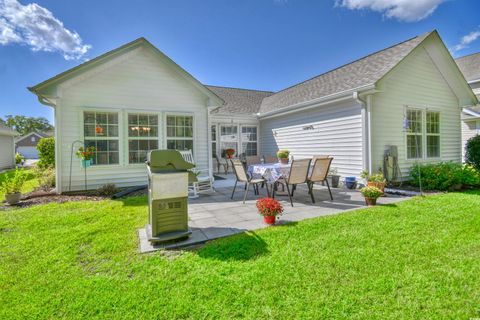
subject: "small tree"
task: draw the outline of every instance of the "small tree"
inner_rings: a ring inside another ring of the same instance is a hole
[[[47,138],[41,138],[37,145],[37,149],[39,152],[39,159],[38,166],[41,168],[51,168],[55,166],[55,142],[54,137],[51,137]]]
[[[475,169],[480,170],[480,136],[478,135],[469,139],[466,144],[465,151],[465,159],[466,163],[472,165]]]

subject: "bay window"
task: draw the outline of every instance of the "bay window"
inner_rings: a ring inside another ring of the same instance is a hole
[[[152,114],[144,114],[128,113],[128,160],[130,164],[139,163],[143,163],[146,159],[148,151],[158,149],[158,139],[159,135],[158,122],[158,115]]]
[[[93,156],[93,165],[108,165],[119,164],[119,132],[118,113],[110,112],[94,112],[86,111],[83,113],[84,131],[84,141],[85,147],[95,146],[95,152]]]
[[[184,150],[193,150],[193,116],[177,115],[167,115],[166,120],[167,127],[166,134],[167,145],[167,149]]]

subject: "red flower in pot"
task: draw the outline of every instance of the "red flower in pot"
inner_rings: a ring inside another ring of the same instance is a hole
[[[233,157],[235,153],[235,149],[229,148],[230,149],[226,149],[225,152],[225,153],[229,159],[233,158]]]
[[[272,198],[266,197],[261,199],[257,200],[256,204],[259,214],[263,216],[264,218],[264,222],[267,224],[271,225],[275,224],[276,216],[282,214],[284,209],[280,202]]]

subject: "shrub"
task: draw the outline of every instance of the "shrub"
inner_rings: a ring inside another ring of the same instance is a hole
[[[45,169],[36,171],[36,174],[39,181],[39,189],[43,190],[48,191],[55,187],[55,172],[54,168],[47,168]]]
[[[368,182],[377,182],[381,183],[385,182],[385,179],[383,174],[380,170],[378,173],[370,174],[367,170],[363,170],[365,171],[362,171],[360,177],[364,179]]]
[[[23,169],[18,169],[18,168],[12,173],[7,173],[0,187],[0,188],[5,194],[20,193],[27,179],[27,175]]]
[[[116,193],[118,189],[117,188],[115,185],[116,184],[108,183],[110,184],[106,184],[99,188],[97,190],[98,195],[107,197],[111,196]]]
[[[22,155],[17,152],[15,156],[15,162],[17,165],[22,163],[25,159]]]
[[[368,187],[363,187],[360,191],[365,198],[377,199],[378,198],[382,195],[383,192],[378,188],[373,186],[366,186]]]
[[[290,151],[288,150],[278,150],[277,153],[277,157],[280,159],[285,159],[289,157]]]
[[[471,166],[453,162],[439,162],[441,163],[429,164],[421,164],[413,166],[410,171],[410,174],[412,178],[411,184],[415,186],[419,186],[419,177],[421,177],[422,187],[426,190],[438,190],[443,191],[455,189],[458,186],[480,186],[480,175],[478,171]]]
[[[480,170],[480,136],[478,135],[469,139],[466,144],[465,149],[465,159],[466,163],[472,165],[476,170]]]
[[[47,138],[41,138],[37,145],[37,149],[39,152],[39,159],[38,166],[41,168],[50,168],[55,166],[55,142],[54,137],[51,137]]]

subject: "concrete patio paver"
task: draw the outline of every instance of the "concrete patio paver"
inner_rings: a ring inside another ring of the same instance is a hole
[[[192,234],[188,239],[173,243],[162,244],[153,246],[148,242],[144,228],[139,230],[140,252],[150,252],[161,249],[172,249],[186,247],[202,243],[210,240],[229,236],[243,232],[261,229],[267,227],[258,213],[256,207],[256,200],[266,196],[266,189],[260,189],[260,195],[254,195],[251,190],[244,205],[242,202],[244,190],[237,187],[234,198],[230,199],[233,184],[233,180],[229,179],[216,184],[216,192],[211,194],[204,194],[197,198],[189,200],[189,224]],[[327,189],[321,186],[316,186],[314,192],[316,203],[312,203],[305,187],[299,186],[294,195],[294,207],[291,207],[287,197],[277,197],[284,207],[284,214],[277,219],[278,224],[301,221],[306,219],[336,214],[365,207],[365,202],[359,190],[332,189],[334,200],[330,200]],[[408,197],[396,195],[390,195],[379,199],[378,204],[389,204],[408,199]]]

